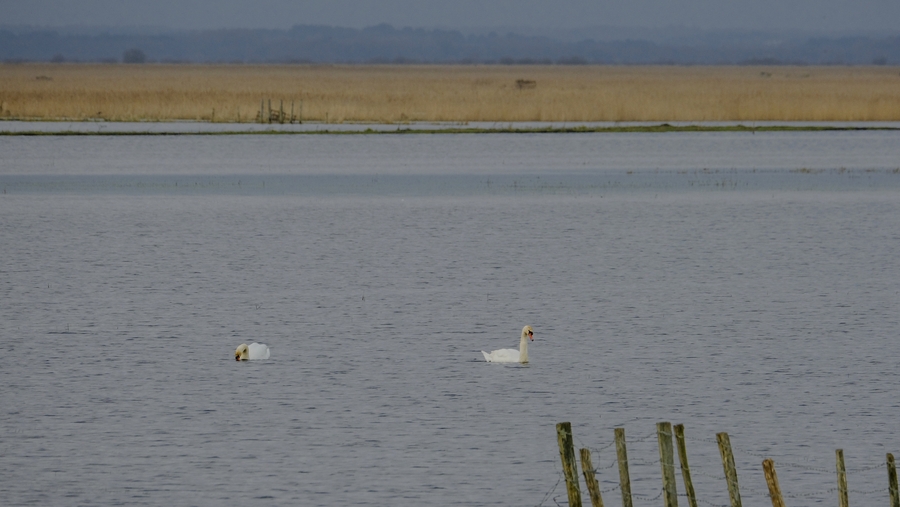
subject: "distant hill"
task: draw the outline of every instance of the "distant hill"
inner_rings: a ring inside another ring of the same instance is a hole
[[[455,30],[399,28],[384,24],[360,29],[310,25],[299,25],[287,30],[241,29],[194,31],[85,30],[47,29],[28,27],[0,27],[0,61],[11,62],[41,61],[72,62],[181,62],[204,63],[222,62],[263,63],[488,63],[511,64],[721,64],[900,65],[900,36],[771,37],[717,34],[666,40],[596,37],[577,39],[544,35],[529,35],[513,32],[465,33]]]

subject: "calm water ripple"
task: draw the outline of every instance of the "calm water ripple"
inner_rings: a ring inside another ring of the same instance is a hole
[[[790,505],[834,505],[834,449],[845,449],[852,503],[887,503],[885,453],[900,451],[892,423],[900,414],[897,338],[900,334],[900,173],[896,133],[761,135],[509,136],[142,138],[1,138],[0,148],[0,339],[6,352],[0,372],[0,492],[6,505],[537,505],[560,479],[554,424],[571,420],[578,445],[592,447],[607,503],[619,502],[612,428],[626,428],[634,491],[652,505],[661,485],[654,429],[658,420],[685,424],[698,493],[705,504],[729,504],[714,434],[728,431],[735,449],[745,506],[769,506],[760,461],[773,458]],[[479,351],[514,346],[524,323],[536,329],[529,366],[485,364]],[[271,360],[236,364],[231,355],[238,344],[253,340],[272,346]],[[559,484],[543,504],[565,503],[565,487]]]

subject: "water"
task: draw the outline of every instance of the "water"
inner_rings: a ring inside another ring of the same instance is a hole
[[[6,352],[0,371],[0,493],[7,505],[552,505],[565,503],[554,424],[571,420],[578,445],[592,447],[607,505],[619,503],[612,428],[626,428],[636,505],[660,505],[655,422],[684,423],[698,494],[705,505],[729,504],[714,434],[727,431],[735,447],[744,506],[769,505],[760,462],[772,457],[790,505],[835,504],[834,449],[845,449],[852,503],[888,502],[884,453],[900,451],[896,434],[900,287],[896,257],[900,247],[900,144],[894,132],[839,133],[414,136],[0,137],[0,343]],[[536,329],[528,366],[485,364],[479,351],[515,346],[525,323]],[[253,340],[272,346],[271,360],[243,363],[232,360],[236,345]]]

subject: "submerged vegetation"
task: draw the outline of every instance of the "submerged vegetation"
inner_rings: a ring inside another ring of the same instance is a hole
[[[297,121],[330,123],[495,122],[633,122],[900,121],[900,70],[894,67],[778,67],[578,66],[392,65],[344,66],[318,65],[190,65],[2,64],[0,68],[0,119],[14,120],[193,121],[248,123],[262,120],[260,112],[268,99],[285,107]],[[659,125],[661,130],[685,130],[681,127]]]

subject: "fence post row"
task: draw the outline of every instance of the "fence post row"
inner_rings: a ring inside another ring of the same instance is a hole
[[[765,459],[762,464],[769,493],[773,507],[785,507],[773,461],[770,459]]]
[[[683,425],[672,426],[670,422],[659,422],[657,430],[665,507],[677,507],[677,489],[675,475],[673,436],[678,449],[679,459],[689,507],[697,507],[697,500],[691,477],[687,454]],[[564,422],[557,424],[557,437],[570,507],[582,507],[571,423]],[[716,435],[732,507],[742,507],[736,467],[728,433],[721,432]],[[633,507],[624,428],[615,428],[615,442],[623,507]],[[593,507],[604,507],[589,448],[582,448],[580,452],[583,473]],[[767,459],[761,462],[773,507],[785,507],[773,460]],[[836,466],[839,507],[849,507],[847,477],[843,449],[836,449]],[[894,455],[887,452],[886,459],[891,507],[900,507],[900,492]]]
[[[738,483],[737,473],[735,465],[729,437],[727,433],[722,432],[716,435],[730,497],[731,507],[742,507]]]
[[[673,427],[679,458],[682,475],[689,507],[697,507],[697,500],[691,477],[690,468],[688,462],[684,432],[684,427],[681,423]]]
[[[556,425],[560,456],[567,489],[569,503],[569,507],[581,507],[580,488],[577,471],[577,464],[575,458],[573,436],[570,422],[563,422]]]
[[[657,424],[657,431],[664,497],[664,503],[665,507],[677,507],[677,492],[675,478],[673,436],[671,423],[667,422],[661,422]]]
[[[291,102],[290,116],[289,118],[285,110],[284,100],[279,100],[279,104],[277,109],[272,109],[272,100],[268,98],[268,107],[265,99],[261,99],[260,108],[257,119],[261,123],[271,123],[275,122],[283,124],[287,121],[292,124],[296,121],[302,124],[302,101],[298,102],[299,110],[298,116],[295,116],[295,108],[293,99]]]
[[[887,453],[887,467],[889,483],[889,490],[891,507],[900,507],[900,494],[898,494],[898,480],[894,457],[892,453]]]
[[[581,448],[580,453],[583,473],[591,500],[592,507],[604,507],[598,482],[595,476],[595,471],[591,459],[590,450],[585,448]]]
[[[839,501],[839,507],[849,507],[847,479],[843,451],[842,449],[836,449],[836,467]]]
[[[620,481],[620,487],[622,494],[623,507],[633,507],[633,504],[630,485],[630,480],[624,428],[615,428],[615,439]]]

